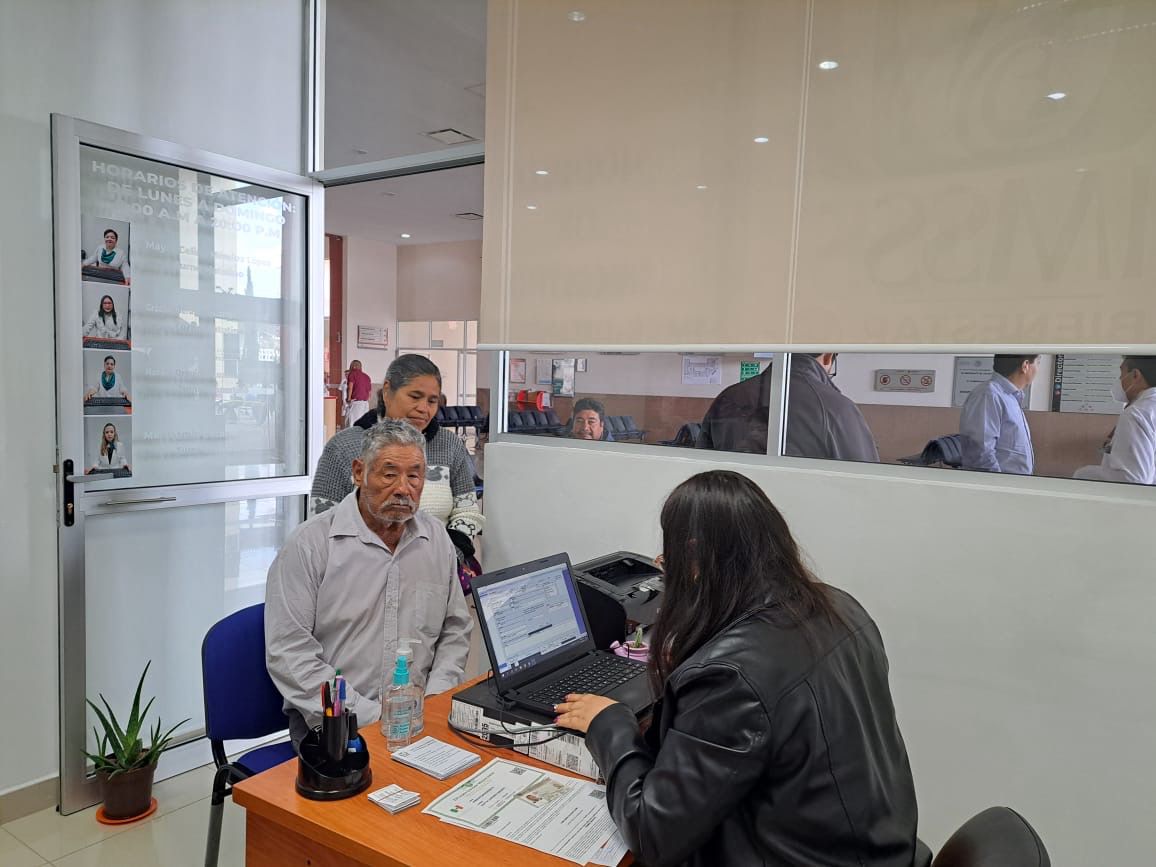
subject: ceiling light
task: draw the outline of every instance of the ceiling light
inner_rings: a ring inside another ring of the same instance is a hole
[[[466,220],[475,221],[483,220],[483,215],[476,212],[463,212],[455,214],[455,217]]]
[[[1064,92],[1057,91],[1048,94],[1047,97],[1050,100],[1056,101],[1060,101],[1066,98],[1067,94]]]
[[[530,204],[530,205],[525,206],[530,210],[537,210],[538,206]]]
[[[380,194],[384,197],[395,197],[396,193],[392,191],[384,191]]]
[[[364,149],[358,148],[354,148],[353,151],[355,154],[362,155],[367,155],[368,151]]]
[[[541,176],[545,176],[549,174],[549,170],[540,169],[535,171],[535,174]]]
[[[586,16],[585,13],[579,10],[575,10],[568,13],[569,20],[576,23],[580,23],[586,20]]]
[[[758,136],[753,139],[754,142],[761,144],[769,142],[769,138],[765,136]]]
[[[833,70],[839,68],[839,62],[832,60],[824,60],[818,63],[818,67],[823,70]]]
[[[700,190],[705,190],[708,188],[707,185],[701,184],[696,186],[696,189],[702,191]]]
[[[407,233],[401,233],[400,236],[403,239],[407,239],[411,238],[411,234]]]

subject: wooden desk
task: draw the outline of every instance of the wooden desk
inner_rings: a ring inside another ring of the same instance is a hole
[[[508,750],[483,747],[465,741],[447,727],[451,692],[426,700],[423,733],[478,753],[483,762],[443,782],[391,760],[377,722],[360,730],[370,749],[373,782],[366,792],[343,801],[323,802],[304,799],[295,792],[296,760],[289,761],[238,784],[233,791],[233,801],[246,808],[246,867],[336,867],[340,865],[371,865],[375,867],[397,867],[413,865],[456,865],[479,867],[486,865],[562,865],[570,862],[497,838],[445,824],[435,817],[420,813],[430,802],[497,756],[563,774],[561,769]],[[368,793],[394,783],[421,794],[421,803],[395,816],[368,801]],[[622,863],[633,863],[629,854]]]

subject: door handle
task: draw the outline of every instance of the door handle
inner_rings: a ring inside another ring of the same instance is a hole
[[[161,496],[157,497],[126,500],[116,500],[110,499],[99,504],[102,506],[111,506],[134,505],[147,504],[176,501],[176,496]]]
[[[110,480],[115,478],[115,474],[111,472],[105,473],[94,473],[86,474],[66,475],[65,482],[72,484],[84,484],[84,483]],[[72,461],[67,461],[65,466],[71,465]]]

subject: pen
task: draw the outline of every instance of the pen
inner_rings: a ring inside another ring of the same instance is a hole
[[[338,698],[340,710],[344,712],[346,701],[346,681],[344,677],[339,677],[339,683]]]
[[[327,681],[322,684],[322,700],[323,710],[328,715],[332,708],[329,683]]]

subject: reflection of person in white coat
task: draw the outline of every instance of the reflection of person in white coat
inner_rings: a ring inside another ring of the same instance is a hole
[[[119,237],[117,232],[110,228],[103,232],[103,246],[92,255],[82,261],[82,267],[95,267],[99,269],[122,270],[127,255],[117,247]]]
[[[101,374],[97,385],[90,388],[85,392],[84,400],[88,401],[94,397],[121,397],[132,403],[124,383],[123,378],[116,373],[116,359],[110,355],[104,358],[104,369]]]
[[[1127,404],[1122,411],[1100,464],[1082,467],[1075,474],[1075,478],[1151,485],[1156,484],[1156,356],[1125,356],[1120,366],[1120,379],[1112,385],[1112,397]]]
[[[124,317],[118,316],[112,296],[104,295],[101,299],[98,309],[86,323],[83,330],[83,336],[108,339],[127,339],[127,323]]]
[[[112,469],[130,469],[122,446],[118,439],[117,427],[113,424],[109,423],[104,426],[102,432],[100,446],[96,462],[89,470],[89,473]]]

